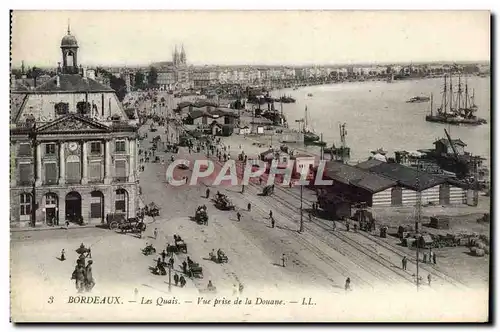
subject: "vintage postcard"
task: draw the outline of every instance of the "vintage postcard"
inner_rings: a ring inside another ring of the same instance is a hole
[[[10,255],[11,321],[18,322],[489,322],[490,262],[490,172],[491,168],[490,11],[11,11],[10,124]]]

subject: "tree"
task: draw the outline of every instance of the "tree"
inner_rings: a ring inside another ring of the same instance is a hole
[[[148,84],[150,88],[152,88],[156,87],[157,83],[157,79],[158,73],[156,68],[152,66],[151,66],[149,71],[148,80]]]
[[[136,89],[144,89],[144,75],[141,71],[137,71],[135,75],[134,85]]]

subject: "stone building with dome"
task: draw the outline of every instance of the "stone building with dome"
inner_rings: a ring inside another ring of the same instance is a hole
[[[105,223],[107,214],[119,213],[127,217],[135,216],[138,205],[138,185],[136,172],[138,163],[138,121],[137,112],[126,112],[112,89],[99,83],[87,75],[84,69],[78,66],[78,42],[69,29],[61,41],[62,61],[55,76],[33,89],[11,88],[10,128],[10,222],[12,227],[41,226],[52,220],[61,225],[66,221],[96,224]]]

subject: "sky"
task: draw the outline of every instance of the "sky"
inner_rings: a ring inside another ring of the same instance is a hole
[[[159,61],[171,61],[174,46],[183,44],[187,54],[187,63],[197,65],[239,65],[243,64],[294,65],[335,65],[357,63],[384,63],[450,61],[488,61],[490,57],[490,13],[486,11],[391,11],[173,11],[13,11],[12,18],[11,58],[13,67],[19,67],[23,59],[26,66],[46,66],[55,67],[61,59],[60,42],[66,33],[69,20],[72,34],[76,37],[79,45],[78,60],[80,64],[109,66],[118,65],[144,65]]]

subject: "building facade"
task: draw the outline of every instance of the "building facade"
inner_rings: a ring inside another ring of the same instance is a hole
[[[77,40],[69,33],[62,39],[63,66],[56,76],[32,91],[11,91],[11,95],[23,101],[11,107],[10,134],[11,175],[10,186],[10,222],[12,227],[37,226],[45,224],[49,221],[62,224],[66,221],[98,224],[105,223],[107,214],[119,213],[127,217],[135,216],[138,205],[138,186],[136,178],[138,143],[138,121],[127,115],[113,90],[77,71]],[[73,57],[72,62],[66,58],[69,54]]]

